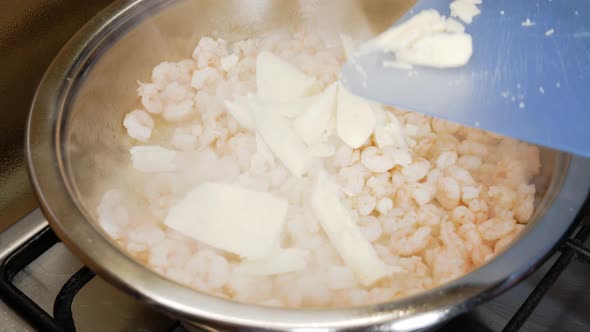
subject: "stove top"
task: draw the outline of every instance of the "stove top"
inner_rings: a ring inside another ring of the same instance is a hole
[[[42,74],[63,43],[85,22],[113,0],[68,0],[54,1],[48,0],[28,1],[6,0],[0,2],[0,65],[0,332],[9,331],[183,331],[179,323],[153,310],[116,289],[85,267],[51,232],[35,201],[24,165],[23,148],[25,123],[29,105]],[[590,331],[590,253],[589,247],[590,222],[580,217],[579,226],[565,244],[532,275],[501,296],[437,328],[440,332],[453,331]],[[590,216],[590,208],[581,215]]]
[[[172,319],[151,310],[141,303],[114,288],[83,265],[57,238],[49,228],[40,210],[35,210],[9,229],[0,235],[0,302],[0,331],[83,331],[170,331],[176,324]]]

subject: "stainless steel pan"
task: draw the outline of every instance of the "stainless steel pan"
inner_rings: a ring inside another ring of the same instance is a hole
[[[227,39],[254,35],[280,27],[306,22],[323,33],[347,32],[352,34],[377,32],[390,24],[411,5],[410,1],[362,0],[283,1],[279,0],[178,0],[117,1],[91,21],[64,47],[50,67],[38,89],[27,127],[27,155],[31,177],[44,212],[54,230],[73,252],[101,276],[133,295],[169,314],[192,324],[214,328],[243,328],[277,330],[298,330],[310,328],[323,328],[333,330],[372,328],[376,330],[407,331],[438,323],[498,295],[519,281],[543,261],[570,227],[590,188],[590,161],[554,151],[543,151],[543,176],[538,180],[541,192],[533,219],[518,242],[487,264],[458,280],[423,294],[380,305],[330,310],[288,310],[241,304],[199,293],[156,274],[120,251],[94,223],[94,194],[100,190],[100,180],[113,170],[109,166],[126,160],[128,152],[121,123],[122,115],[135,104],[136,79],[147,78],[152,67],[162,60],[177,60],[190,53],[191,48],[200,37],[215,31]]]

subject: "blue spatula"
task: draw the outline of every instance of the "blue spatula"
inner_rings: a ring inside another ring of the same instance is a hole
[[[365,54],[356,59],[357,64],[348,64],[343,68],[342,77],[344,84],[354,93],[379,102],[472,126],[552,148],[590,157],[590,0],[482,0],[480,15],[475,17],[473,23],[466,25],[466,32],[473,36],[473,54],[467,65],[458,68],[442,69],[415,67],[411,70],[383,67],[383,60],[392,56],[384,53]],[[449,15],[449,0],[419,0],[412,10],[399,20],[403,22],[424,9],[436,9],[443,15]],[[358,70],[359,63],[363,70]]]

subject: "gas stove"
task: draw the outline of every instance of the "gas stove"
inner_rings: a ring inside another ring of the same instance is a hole
[[[45,69],[64,42],[85,22],[113,0],[18,1],[8,0],[0,3],[0,39],[0,147],[0,331],[183,331],[182,324],[152,309],[113,287],[82,264],[54,235],[37,206],[26,172],[23,149],[25,121],[35,88]],[[579,215],[578,225],[550,258],[533,274],[499,297],[435,329],[441,331],[590,331],[590,203]]]

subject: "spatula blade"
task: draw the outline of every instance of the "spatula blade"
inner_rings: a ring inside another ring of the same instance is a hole
[[[415,67],[410,70],[383,67],[383,60],[392,56],[378,53],[365,55],[357,59],[355,64],[347,64],[343,69],[342,75],[343,83],[353,92],[364,97],[404,109],[420,112],[552,148],[590,157],[590,19],[590,0],[546,1],[504,0],[484,0],[480,7],[482,12],[465,30],[472,35],[474,52],[470,62],[463,67],[451,69],[438,69]],[[419,2],[400,22],[423,9],[436,7],[444,16],[449,14],[448,6],[450,1],[434,1],[428,0]]]

